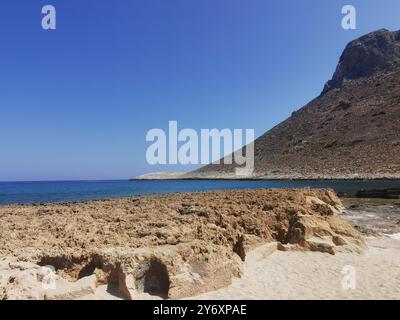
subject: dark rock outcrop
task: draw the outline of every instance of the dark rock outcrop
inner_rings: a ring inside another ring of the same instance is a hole
[[[339,88],[348,80],[354,80],[364,77],[368,77],[378,72],[394,70],[400,66],[400,31],[392,32],[382,29],[366,35],[349,43],[345,49],[341,57],[338,65],[332,79],[328,81],[322,93],[323,94],[335,88]]]

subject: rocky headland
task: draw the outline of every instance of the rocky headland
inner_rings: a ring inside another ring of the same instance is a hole
[[[290,117],[254,141],[255,156],[254,171],[252,175],[238,178],[262,179],[400,179],[400,140],[398,134],[400,130],[400,31],[391,32],[384,28],[366,35],[349,43],[341,56],[335,72],[331,80],[327,82],[321,94],[305,106],[294,112]],[[235,171],[236,165],[212,164],[186,174],[181,178],[224,179],[236,179]]]

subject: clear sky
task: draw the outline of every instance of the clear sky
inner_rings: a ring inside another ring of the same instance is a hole
[[[150,167],[146,161],[146,132],[152,128],[167,128],[169,120],[177,120],[179,128],[254,128],[257,137],[262,134],[319,94],[325,82],[331,77],[343,48],[351,40],[379,28],[400,29],[400,0],[327,0],[111,0],[2,0],[0,14],[0,181],[29,180],[122,179],[149,172],[192,169],[184,167]],[[350,3],[357,8],[357,30],[342,30],[341,25],[341,7]],[[41,28],[41,9],[47,3],[57,8],[57,30],[46,31]]]

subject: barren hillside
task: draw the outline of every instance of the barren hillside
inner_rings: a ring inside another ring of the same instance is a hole
[[[264,134],[255,141],[255,171],[252,178],[400,178],[400,31],[393,32],[383,29],[364,36],[348,44],[343,53],[333,77],[325,86],[320,96],[296,112],[289,118]],[[234,165],[210,165],[188,174],[190,178],[199,177],[205,178],[212,177],[234,177]]]

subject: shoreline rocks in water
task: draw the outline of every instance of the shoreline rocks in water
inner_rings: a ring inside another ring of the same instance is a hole
[[[365,190],[361,190],[356,193],[356,197],[361,198],[369,198],[390,199],[400,199],[400,188],[392,188],[390,189],[379,189]]]
[[[346,208],[343,212],[343,217],[356,229],[366,236],[379,237],[389,234],[396,234],[400,233],[400,202],[396,199],[379,199],[347,198],[342,200]]]
[[[363,236],[341,217],[342,203],[333,191],[304,189],[300,190],[287,189],[283,190],[266,189],[188,193],[61,204],[0,206],[0,235],[0,257],[7,257],[36,265],[20,280],[8,260],[3,260],[0,270],[2,277],[0,296],[17,298],[18,287],[23,286],[22,298],[77,298],[93,289],[91,280],[98,286],[106,286],[120,297],[128,299],[140,299],[144,294],[172,299],[188,297],[225,287],[234,279],[242,275],[243,263],[249,251],[264,245],[269,246],[271,252],[277,249],[287,251],[295,250],[324,252],[333,255],[338,252],[350,252],[361,253],[365,247]],[[54,266],[58,283],[66,279],[71,283],[62,283],[61,293],[39,290],[33,285],[41,266]],[[68,293],[68,289],[75,290],[73,295]]]

